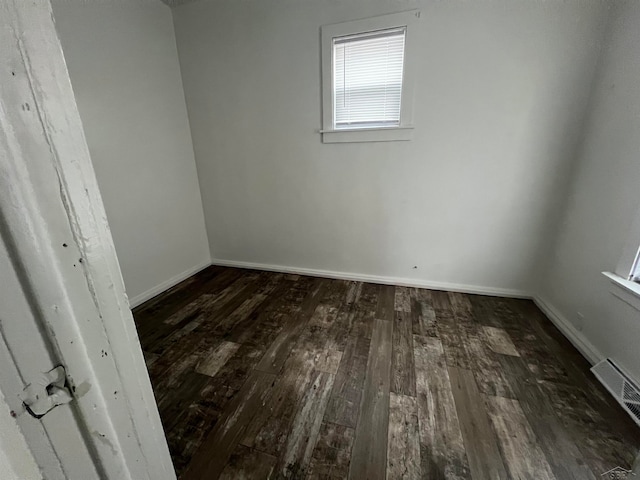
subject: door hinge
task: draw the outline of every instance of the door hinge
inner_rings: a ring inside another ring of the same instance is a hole
[[[58,405],[66,404],[72,401],[73,397],[67,386],[66,372],[64,366],[59,366],[47,372],[42,374],[36,379],[31,382],[23,391],[21,398],[26,409],[32,416],[39,419]]]

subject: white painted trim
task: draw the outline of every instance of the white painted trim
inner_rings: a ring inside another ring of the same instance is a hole
[[[348,143],[371,142],[408,141],[412,139],[413,135],[413,127],[389,127],[387,128],[365,129],[325,130],[321,131],[323,143]]]
[[[533,301],[551,321],[563,334],[580,352],[593,366],[605,358],[597,349],[594,345],[589,342],[584,335],[577,330],[570,321],[548,302],[539,296],[534,296]]]
[[[610,293],[630,306],[637,310],[640,310],[640,284],[625,279],[615,274],[608,272],[602,272],[603,275],[610,279],[612,285],[611,286]]]
[[[211,265],[211,262],[207,260],[206,262],[203,262],[174,276],[169,279],[146,291],[131,298],[129,302],[132,309],[173,287],[179,283],[203,270]]]
[[[63,365],[75,399],[58,407],[42,421],[37,421],[22,409],[16,409],[18,422],[41,424],[48,437],[32,435],[27,428],[22,429],[39,467],[47,467],[49,458],[33,447],[47,437],[59,461],[45,478],[97,478],[131,480],[175,480],[175,473],[124,286],[111,235],[49,2],[43,1],[3,0],[0,9],[1,64],[7,67],[0,70],[0,210],[3,242],[10,246],[10,259],[33,316],[28,320],[34,332],[27,349],[19,330],[2,336],[13,365],[0,367],[0,384],[6,398],[16,400],[22,392],[15,389],[16,382],[28,383],[55,365]],[[16,325],[17,318],[3,318],[3,325]],[[14,367],[19,377],[7,372]]]
[[[639,245],[640,233],[640,209],[639,207],[630,227],[626,242],[621,256],[615,270],[615,273],[624,279],[628,279],[632,274],[639,256],[640,254]]]
[[[418,51],[414,28],[415,23],[420,17],[420,10],[406,11],[334,24],[321,26],[321,77],[322,99],[322,143],[368,142],[375,141],[406,141],[411,139],[412,134],[414,91],[415,74],[414,70]],[[356,34],[391,28],[406,26],[406,33],[400,121],[399,128],[392,130],[383,129],[363,131],[350,130],[341,132],[334,129],[332,60],[333,52],[333,38],[347,35]]]
[[[397,277],[383,276],[345,272],[266,264],[218,259],[212,259],[212,265],[278,272],[345,280],[358,281],[380,284],[414,287],[463,293],[531,299],[531,294],[527,292],[513,289],[504,289],[491,287],[443,282]]]

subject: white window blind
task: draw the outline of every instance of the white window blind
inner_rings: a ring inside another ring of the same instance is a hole
[[[406,27],[402,27],[361,34],[333,38],[333,79],[334,129],[390,127],[399,126],[400,120]]]

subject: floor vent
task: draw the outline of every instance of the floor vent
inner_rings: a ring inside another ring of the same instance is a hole
[[[595,375],[623,407],[640,426],[640,389],[609,359],[605,359],[590,369]]]

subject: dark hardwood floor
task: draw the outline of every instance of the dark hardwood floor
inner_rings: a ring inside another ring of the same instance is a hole
[[[531,301],[510,299],[217,267],[211,267],[133,311],[176,470],[182,479],[255,479],[278,478],[305,479],[600,479],[602,473],[616,466],[629,467],[640,444],[640,430],[589,372],[589,365]]]

